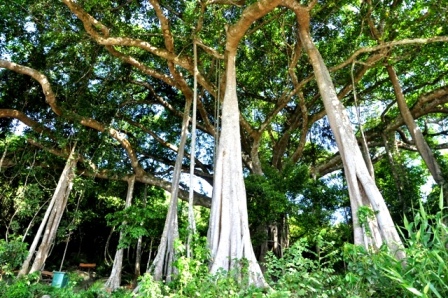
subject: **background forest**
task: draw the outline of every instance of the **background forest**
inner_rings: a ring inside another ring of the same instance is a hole
[[[0,2],[0,297],[112,297],[383,297],[447,297],[448,286],[446,206],[448,201],[448,117],[448,2],[433,0],[193,0],[183,1],[161,0],[13,0]],[[67,271],[71,280],[65,288],[50,287],[41,272]],[[95,263],[94,274],[80,272],[79,263]]]

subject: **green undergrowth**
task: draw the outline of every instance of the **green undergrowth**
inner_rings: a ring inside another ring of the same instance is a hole
[[[204,239],[197,240],[193,252],[194,258],[186,258],[183,244],[177,243],[178,258],[175,264],[179,272],[174,281],[169,283],[154,281],[149,273],[144,275],[139,279],[139,292],[135,294],[128,290],[122,289],[110,294],[103,287],[104,282],[99,281],[85,289],[79,286],[81,279],[72,273],[68,286],[62,289],[53,288],[49,285],[39,282],[36,275],[31,275],[21,278],[15,278],[12,272],[19,263],[16,258],[22,259],[21,247],[10,243],[0,242],[0,263],[1,267],[0,286],[0,297],[16,298],[41,297],[46,294],[52,297],[221,297],[340,297],[348,298],[367,297],[448,297],[448,253],[447,249],[448,239],[445,211],[440,197],[439,211],[435,214],[428,214],[422,205],[416,211],[412,220],[406,218],[400,232],[405,240],[406,260],[397,261],[385,246],[375,254],[360,247],[348,244],[341,248],[336,247],[334,242],[328,240],[328,231],[324,229],[312,239],[300,239],[285,251],[282,258],[267,254],[265,276],[270,288],[262,289],[252,287],[247,279],[247,263],[242,259],[241,269],[212,275],[208,274],[208,254]],[[10,251],[19,248],[16,254]]]

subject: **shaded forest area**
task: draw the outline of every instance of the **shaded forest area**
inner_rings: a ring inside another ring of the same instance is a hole
[[[442,1],[404,0],[323,1],[287,0],[124,0],[116,1],[94,0],[13,0],[0,6],[0,296],[11,297],[134,297],[444,297],[448,294],[447,237],[448,174],[447,143],[448,127],[448,6]],[[67,272],[70,282],[62,287],[47,285],[57,272]]]

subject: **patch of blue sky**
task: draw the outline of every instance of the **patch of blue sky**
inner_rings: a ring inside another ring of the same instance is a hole
[[[4,33],[0,33],[0,59],[9,60],[11,59],[11,54],[8,50],[6,46],[6,36]]]
[[[188,185],[192,182],[193,187],[194,191],[205,195],[209,197],[211,197],[212,196],[213,186],[211,185],[206,181],[199,177],[195,176],[193,180],[191,182],[190,177],[190,175],[186,173],[182,173],[184,174],[181,174],[181,184]]]
[[[31,17],[28,17],[26,20],[25,24],[24,22],[24,27],[25,31],[27,31],[29,33],[35,33],[37,30],[36,24],[35,23],[31,21]]]

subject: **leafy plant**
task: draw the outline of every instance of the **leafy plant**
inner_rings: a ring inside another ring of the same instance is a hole
[[[365,229],[365,231],[368,236],[372,236],[371,233],[370,227],[368,223],[370,219],[375,219],[375,216],[376,212],[372,210],[369,206],[360,206],[358,210],[358,215],[359,223],[361,226],[361,227]]]
[[[446,215],[444,215],[443,196],[442,191],[439,200],[439,210],[434,216],[427,213],[421,202],[418,211],[415,215],[413,221],[409,222],[405,216],[404,221],[404,228],[400,231],[407,233],[406,244],[407,244],[406,253],[407,257],[404,263],[394,260],[389,260],[390,266],[382,266],[381,268],[387,277],[392,281],[413,295],[420,297],[429,297],[433,295],[440,298],[448,296],[448,266],[446,262],[448,255],[447,245],[448,241],[448,229],[446,223]]]
[[[39,283],[39,278],[37,273],[32,274],[8,281],[4,281],[0,282],[0,297],[17,298],[28,298],[39,297],[43,294],[45,294],[45,286]]]
[[[446,217],[444,213],[443,198],[440,194],[439,203],[439,210],[434,216],[427,213],[421,202],[419,208],[415,213],[412,222],[404,216],[404,226],[400,231],[405,241],[406,246],[405,250],[407,258],[403,261],[395,259],[394,255],[384,246],[379,252],[372,254],[361,247],[347,244],[344,248],[344,258],[347,264],[348,271],[345,276],[346,285],[345,289],[352,295],[359,297],[371,296],[392,297],[446,297],[448,293],[448,267],[445,262],[448,258],[447,241],[448,230],[446,224]]]
[[[369,252],[364,247],[346,243],[344,246],[344,251],[343,255],[347,270],[347,271],[343,277],[342,284],[346,296],[351,297],[401,297],[402,295],[400,288],[395,285],[391,285],[389,280],[380,267],[390,266],[389,261],[393,259],[386,247],[382,247],[380,251],[373,253]]]
[[[164,221],[167,208],[166,205],[166,199],[164,193],[161,189],[151,188],[149,190],[149,197],[151,208],[145,206],[135,198],[136,203],[123,210],[116,211],[105,216],[108,225],[112,227],[117,226],[123,237],[120,242],[118,248],[126,248],[128,247],[141,236],[145,236],[154,237],[160,234],[163,228]]]
[[[139,281],[139,290],[138,292],[140,296],[147,297],[159,298],[166,297],[162,294],[166,291],[166,289],[161,282],[155,282],[151,274],[147,273],[144,274],[144,275],[140,277]]]
[[[26,257],[28,252],[27,249],[27,244],[21,241],[21,237],[16,237],[12,236],[9,241],[5,241],[4,239],[0,239],[0,280],[3,274],[8,275],[13,275],[12,271],[20,267],[22,263]]]
[[[332,266],[340,259],[340,252],[334,248],[334,242],[325,240],[325,235],[327,232],[324,228],[313,240],[317,243],[318,247],[317,252],[310,249],[307,238],[302,238],[286,250],[282,258],[278,258],[273,253],[267,253],[266,274],[270,279],[270,283],[273,288],[281,291],[278,295],[281,293],[296,297],[334,297],[343,290],[337,283],[338,276]]]

